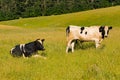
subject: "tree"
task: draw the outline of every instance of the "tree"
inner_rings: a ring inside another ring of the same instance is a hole
[[[44,16],[55,15],[69,13],[73,12],[82,11],[86,10],[99,8],[104,7],[119,5],[120,4],[120,0],[0,0],[0,21],[5,20],[18,19],[20,17],[27,17]]]

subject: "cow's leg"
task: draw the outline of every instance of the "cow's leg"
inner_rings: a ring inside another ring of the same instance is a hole
[[[39,51],[37,51],[33,53],[32,56],[33,57],[39,57],[38,52]]]
[[[40,55],[36,54],[31,57],[40,57]]]
[[[67,54],[70,47],[71,49],[71,41],[73,40],[69,40],[67,44],[66,51]]]
[[[101,45],[99,43],[96,43],[96,48],[97,48]]]
[[[99,40],[97,40],[95,41],[96,45],[96,47],[97,49],[100,45],[103,39]]]
[[[23,52],[22,56],[23,54],[23,58],[25,58],[25,54]]]
[[[31,57],[36,57],[40,58],[47,59],[46,57],[36,54]]]
[[[75,41],[74,43],[74,40],[71,44],[72,52],[74,52]]]
[[[97,38],[95,41],[96,47],[97,49],[100,45],[100,42]]]
[[[23,53],[22,55],[24,59],[28,59],[28,55],[25,54],[27,53]]]
[[[103,39],[102,39],[98,41],[100,42],[98,43],[101,43]]]

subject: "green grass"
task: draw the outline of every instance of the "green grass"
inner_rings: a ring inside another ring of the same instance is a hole
[[[88,11],[62,15],[54,16],[32,18],[29,18],[16,20],[1,22],[0,23],[1,24],[0,29],[0,79],[3,80],[120,80],[120,42],[119,44],[120,36],[120,30],[119,26],[120,26],[119,20],[120,14],[120,9],[119,11],[120,6],[115,6],[117,7],[106,8],[96,10],[92,10]],[[74,53],[67,54],[65,53],[66,45],[66,40],[65,29],[68,24],[81,25],[86,25],[84,26],[93,25],[111,25],[114,27],[113,28],[110,32],[109,37],[102,41],[101,48],[95,50],[95,46],[91,43],[83,43],[84,49],[78,48],[80,49],[76,48]],[[42,58],[34,58],[32,57],[27,59],[21,58],[13,58],[9,53],[10,50],[14,45],[22,43],[26,43],[34,40],[38,38],[45,38],[45,43],[44,45],[46,49],[43,53],[40,50],[39,54],[43,54],[42,53],[46,54],[47,59],[45,60]],[[6,25],[10,25],[11,26],[6,26]]]

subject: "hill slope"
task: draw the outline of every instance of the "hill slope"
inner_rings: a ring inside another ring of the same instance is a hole
[[[15,26],[23,27],[27,28],[31,28],[35,27],[33,28],[44,27],[65,27],[71,24],[76,25],[86,26],[95,25],[110,25],[119,27],[120,25],[120,6],[116,6],[114,7],[104,8],[93,10],[86,11],[82,12],[73,13],[60,15],[46,16],[41,17],[29,18],[22,18],[15,20],[6,21],[0,22],[0,24]]]

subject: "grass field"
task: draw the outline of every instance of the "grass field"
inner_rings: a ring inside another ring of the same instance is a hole
[[[22,19],[7,21],[0,22],[0,64],[0,79],[3,80],[120,80],[120,42],[119,44],[120,36],[120,5],[115,7],[106,8],[100,9],[87,11],[69,14],[60,15],[54,16],[50,16],[31,18]],[[101,45],[101,48],[97,49],[96,50],[93,44],[93,43],[83,43],[84,49],[79,48],[75,49],[74,53],[67,54],[65,53],[66,45],[66,39],[65,30],[66,28],[69,24],[86,26],[95,25],[109,25],[113,26],[113,28],[110,32],[109,37],[104,40]],[[13,58],[9,53],[10,49],[15,45],[21,43],[26,43],[34,40],[38,38],[45,38],[45,43],[44,45],[46,49],[43,53],[40,50],[39,55],[40,54],[44,53],[47,58],[48,59],[38,58],[34,58],[32,57],[27,59],[21,58]]]

